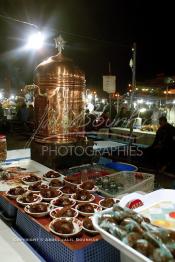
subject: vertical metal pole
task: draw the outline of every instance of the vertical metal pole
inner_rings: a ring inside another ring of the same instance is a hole
[[[117,115],[119,112],[119,108],[120,98],[118,94],[117,99]]]
[[[133,63],[132,70],[132,88],[130,100],[130,108],[132,108],[133,101],[135,89],[136,87],[136,43],[134,43],[132,49],[132,59]]]
[[[111,109],[112,98],[112,94],[109,94],[109,108],[110,120],[111,120],[112,111],[111,113],[112,110]]]
[[[112,94],[109,93],[109,107],[110,121],[111,119],[111,113],[112,115],[111,110],[112,96]],[[108,66],[109,64],[109,75],[111,75],[111,63],[109,62]]]

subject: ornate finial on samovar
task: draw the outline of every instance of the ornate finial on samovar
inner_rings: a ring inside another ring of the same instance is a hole
[[[55,41],[55,45],[57,49],[58,47],[58,53],[61,54],[63,49],[64,49],[64,44],[65,46],[66,40],[65,42],[61,35],[60,35],[54,39]]]

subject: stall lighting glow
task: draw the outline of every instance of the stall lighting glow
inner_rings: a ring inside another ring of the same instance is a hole
[[[173,104],[175,104],[175,100],[173,100]]]
[[[135,109],[137,105],[137,103],[136,102],[133,103],[134,107]]]
[[[3,96],[1,92],[0,95],[0,99],[3,99]]]
[[[138,111],[141,113],[142,113],[146,112],[146,108],[142,108]]]
[[[35,33],[30,36],[29,36],[26,47],[28,49],[34,49],[36,50],[42,48],[44,41],[44,37],[42,33],[40,32],[36,32],[38,33]]]
[[[152,105],[154,103],[150,101],[148,101],[147,100],[146,105]]]
[[[10,97],[10,100],[14,100],[15,98],[14,94],[13,96],[12,94]]]
[[[88,103],[87,108],[88,109],[89,109],[90,114],[94,109],[94,105],[92,103]]]
[[[105,98],[104,100],[103,98],[101,102],[104,104],[105,104]]]
[[[141,99],[137,100],[138,105],[139,104],[142,104],[143,103],[143,99]]]
[[[92,96],[91,94],[88,94],[87,98],[90,102],[91,101],[93,97]]]

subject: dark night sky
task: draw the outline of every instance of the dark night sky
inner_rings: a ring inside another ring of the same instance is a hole
[[[63,31],[62,35],[67,42],[64,54],[73,58],[75,63],[79,65],[85,72],[87,81],[87,85],[92,87],[97,85],[102,87],[102,75],[108,73],[108,62],[111,62],[112,71],[117,77],[117,86],[118,90],[124,90],[131,79],[131,71],[129,67],[129,60],[131,56],[131,46],[135,40],[137,44],[137,80],[145,80],[150,78],[154,78],[156,74],[161,73],[168,75],[175,74],[175,59],[174,16],[173,1],[168,0],[163,2],[146,0],[130,1],[120,0],[65,0],[61,1],[57,0],[0,0],[0,14],[8,16],[12,16],[18,19],[37,24],[43,29],[56,28],[58,32]],[[53,43],[51,34],[43,53],[37,54],[31,60],[31,53],[25,53],[19,52],[12,57],[12,49],[21,47],[24,43],[27,34],[32,28],[21,24],[10,22],[0,18],[0,40],[1,68],[7,68],[4,63],[10,67],[17,66],[22,72],[26,79],[30,79],[35,65],[51,54],[55,52],[51,43]],[[1,70],[1,75],[5,71]]]

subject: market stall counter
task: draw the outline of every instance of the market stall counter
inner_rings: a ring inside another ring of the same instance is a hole
[[[51,180],[53,175],[58,177],[62,175],[32,160],[28,159],[15,162],[11,165],[5,165],[6,171],[13,172],[12,177],[8,177],[9,179],[1,182],[0,205],[3,211],[4,211],[15,220],[13,225],[16,230],[24,239],[26,241],[47,261],[83,261],[81,262],[90,261],[106,261],[106,257],[108,257],[108,261],[119,261],[119,252],[113,247],[101,238],[101,237],[98,233],[90,235],[83,230],[75,236],[63,238],[52,233],[49,226],[52,220],[48,215],[44,218],[34,218],[25,212],[18,199],[18,197],[15,199],[12,194],[14,188],[22,186],[25,191],[25,187],[28,189],[30,182],[25,179],[26,176],[32,178],[31,184],[36,174],[39,182],[44,176],[46,185]],[[92,202],[95,204],[100,199],[94,194],[92,194],[93,198]],[[80,216],[76,219],[83,221],[83,217]],[[52,175],[50,178],[44,175],[46,174]],[[8,176],[8,173],[4,174]]]
[[[15,226],[16,230],[21,234],[46,261],[96,261],[106,261],[106,257],[108,257],[108,261],[120,261],[119,254],[118,250],[113,247],[101,238],[100,234],[94,235],[88,235],[82,231],[74,237],[61,238],[50,232],[49,225],[52,219],[48,216],[43,218],[35,218],[25,213],[24,209],[17,204],[15,200],[8,198],[5,193],[1,193],[1,197],[5,199],[9,204],[17,208],[17,214]],[[82,220],[82,216],[78,219]]]
[[[138,129],[134,129],[132,133],[132,143],[146,145],[148,146],[152,144],[154,140],[156,132],[146,131],[142,131]],[[130,129],[128,128],[113,127],[111,128],[110,129],[111,135],[111,139],[125,142],[129,142],[130,138]]]

